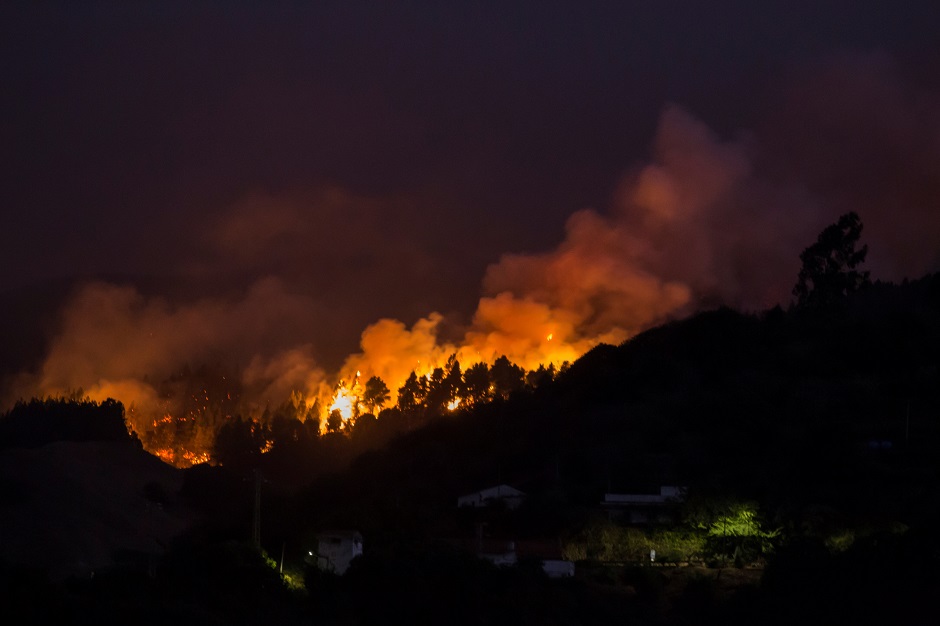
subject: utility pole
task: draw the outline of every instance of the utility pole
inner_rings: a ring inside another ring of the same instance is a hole
[[[261,477],[260,470],[254,469],[254,508],[252,534],[252,541],[257,550],[261,550],[261,536],[260,532],[261,514]]]
[[[909,431],[910,417],[910,413],[911,403],[909,398],[907,404],[906,416],[905,431],[905,445],[908,446],[909,444]]]

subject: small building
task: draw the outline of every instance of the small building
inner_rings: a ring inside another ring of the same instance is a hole
[[[574,576],[575,572],[575,563],[571,561],[562,559],[543,559],[542,564],[543,570],[549,578],[557,579],[562,578],[570,578]]]
[[[317,550],[308,552],[308,560],[316,559],[316,565],[320,570],[340,575],[344,574],[354,559],[363,554],[363,537],[358,531],[350,530],[339,530],[335,531],[325,531],[317,534]]]
[[[667,523],[674,522],[679,504],[685,499],[685,488],[676,486],[661,486],[658,494],[630,494],[606,493],[601,505],[611,519],[618,519],[633,524],[658,523]]]
[[[466,507],[472,507],[476,508],[489,507],[496,503],[500,503],[509,509],[515,509],[522,503],[526,496],[525,493],[511,486],[505,484],[501,484],[468,494],[459,496],[457,504],[459,508]]]

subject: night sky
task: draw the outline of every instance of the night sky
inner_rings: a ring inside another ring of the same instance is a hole
[[[158,379],[185,362],[226,359],[269,394],[328,381],[350,354],[365,351],[346,368],[387,360],[375,370],[391,377],[389,359],[411,368],[421,354],[469,345],[486,360],[501,351],[530,364],[553,355],[537,344],[550,331],[571,356],[600,341],[616,342],[666,319],[723,303],[749,312],[789,303],[802,249],[842,213],[855,210],[863,220],[872,279],[897,281],[940,270],[940,8],[936,1],[504,2],[4,2],[0,7],[0,151],[3,215],[0,237],[0,291],[5,303],[43,302],[43,311],[18,311],[16,321],[51,319],[29,350],[18,344],[6,353],[5,396],[78,387],[141,398],[140,379]],[[5,342],[32,335],[8,324],[0,336]]]

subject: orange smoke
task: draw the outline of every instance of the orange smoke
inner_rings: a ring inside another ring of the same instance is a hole
[[[361,351],[348,357],[338,376],[350,381],[354,371],[384,379],[395,401],[398,389],[413,371],[424,377],[454,354],[464,370],[478,361],[491,365],[501,355],[527,370],[573,361],[599,343],[618,344],[642,330],[689,312],[703,303],[765,308],[786,300],[793,279],[794,261],[802,243],[808,241],[814,227],[813,204],[800,194],[756,179],[752,170],[751,147],[746,140],[722,141],[706,126],[678,107],[668,107],[663,113],[654,146],[654,161],[627,176],[617,198],[616,210],[606,216],[591,208],[578,211],[567,220],[565,240],[553,251],[540,254],[507,254],[486,270],[483,295],[468,327],[458,341],[441,341],[437,336],[442,317],[434,312],[409,328],[400,321],[384,319],[366,328],[361,337]]]
[[[783,301],[788,294],[800,245],[809,240],[816,223],[803,217],[814,207],[803,198],[757,180],[753,174],[748,141],[723,141],[681,109],[670,107],[663,114],[654,147],[654,162],[628,175],[618,195],[615,210],[606,215],[592,209],[579,210],[568,219],[564,241],[555,250],[539,254],[507,254],[486,269],[483,294],[468,326],[445,340],[439,335],[444,317],[433,311],[409,326],[394,319],[379,319],[361,332],[360,351],[348,356],[336,375],[327,375],[317,361],[308,322],[322,312],[312,298],[292,293],[277,279],[260,280],[239,300],[206,299],[182,305],[145,297],[130,288],[98,283],[80,290],[64,312],[62,328],[38,374],[20,379],[19,396],[57,394],[81,388],[93,399],[117,398],[129,406],[132,426],[144,432],[168,414],[184,425],[205,420],[216,425],[238,410],[255,419],[266,407],[301,401],[309,408],[319,402],[321,421],[335,408],[347,419],[359,410],[362,382],[376,375],[386,383],[394,405],[399,389],[412,372],[425,377],[454,354],[464,370],[480,361],[491,365],[502,355],[528,371],[573,361],[599,343],[619,344],[636,333],[709,302],[761,307]],[[277,247],[280,236],[293,229],[316,231],[292,209],[281,207],[268,227],[255,230],[257,197],[216,234],[222,243],[248,257],[239,260],[246,263]],[[182,365],[217,361],[237,364],[236,381],[222,380],[196,404],[170,397],[156,384],[179,371]],[[204,459],[212,444],[212,434],[193,427],[188,449],[173,451],[173,459]],[[345,207],[351,200],[335,193],[327,207]],[[153,447],[168,457],[169,444]],[[290,246],[280,246],[281,254],[292,254]]]

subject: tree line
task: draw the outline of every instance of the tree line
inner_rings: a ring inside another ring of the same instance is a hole
[[[308,446],[323,436],[342,435],[365,449],[381,445],[398,433],[414,429],[436,417],[473,408],[492,401],[507,401],[513,394],[535,390],[569,367],[567,362],[557,368],[553,363],[528,372],[502,355],[490,365],[479,361],[464,369],[453,354],[445,364],[422,376],[414,370],[397,391],[397,402],[391,406],[391,391],[380,377],[372,376],[352,394],[351,413],[345,417],[338,409],[328,410],[317,401],[310,403],[302,393],[294,392],[279,406],[253,407],[247,402],[253,391],[244,387],[238,372],[219,363],[190,368],[186,366],[155,386],[160,400],[155,417],[132,405],[122,417],[147,449],[174,465],[187,466],[208,460],[255,464],[263,453]],[[817,240],[800,254],[802,265],[792,293],[795,299],[792,309],[808,312],[830,308],[855,293],[872,285],[868,273],[857,269],[867,255],[867,246],[858,247],[863,224],[856,213],[847,213],[821,232]],[[35,399],[29,407],[20,402],[3,428],[12,431],[6,441],[18,441],[27,435],[16,434],[19,413],[42,414],[43,425],[32,427],[34,434],[43,428],[52,430],[41,438],[68,436],[70,422],[51,408],[57,404]],[[76,397],[76,414],[89,411],[86,400]]]
[[[295,393],[279,407],[268,408],[257,418],[238,416],[225,420],[216,434],[212,448],[212,459],[224,465],[243,467],[260,465],[263,455],[272,459],[289,458],[301,465],[308,465],[314,457],[328,457],[334,464],[346,461],[362,451],[382,447],[396,435],[416,429],[441,416],[467,411],[487,403],[505,401],[515,395],[534,391],[568,369],[567,361],[557,368],[552,364],[528,371],[501,355],[491,366],[479,361],[463,370],[455,354],[443,366],[435,368],[425,376],[413,371],[398,390],[397,401],[391,405],[391,393],[386,383],[378,376],[371,376],[360,388],[356,385],[350,402],[351,414],[345,418],[338,408],[330,411],[321,427],[321,416],[324,412],[318,400],[308,403],[301,393]],[[336,389],[345,388],[342,380]]]

